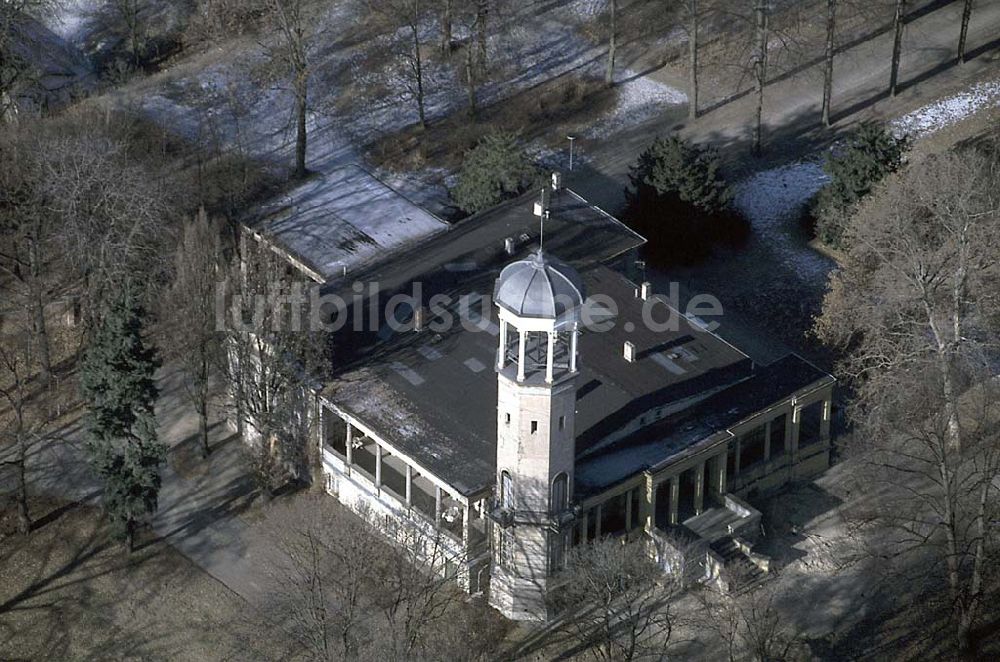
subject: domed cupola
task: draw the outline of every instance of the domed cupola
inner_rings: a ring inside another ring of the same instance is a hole
[[[531,257],[511,263],[503,269],[495,285],[494,303],[519,317],[557,319],[567,312],[583,305],[585,298],[585,290],[581,278],[574,268],[563,262],[545,254],[539,249]]]

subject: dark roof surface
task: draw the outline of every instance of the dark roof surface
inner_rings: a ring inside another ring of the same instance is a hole
[[[351,299],[354,282],[379,283],[379,311],[391,295],[419,291],[421,302],[429,307],[423,331],[391,330],[381,319],[377,325],[350,319],[345,331],[333,336],[336,372],[323,393],[329,400],[374,429],[387,442],[463,494],[470,495],[491,486],[495,479],[497,378],[494,368],[499,330],[491,293],[503,267],[537,249],[538,219],[531,213],[535,195],[526,195],[468,219],[410,249],[342,278],[328,281],[324,289]],[[668,449],[661,445],[640,460],[616,450],[642,443],[632,436],[609,443],[649,410],[714,393],[753,375],[751,359],[718,337],[704,331],[702,320],[685,318],[667,306],[638,299],[635,285],[604,264],[644,242],[640,236],[565,188],[552,194],[545,230],[545,251],[570,264],[579,274],[588,295],[588,311],[594,324],[580,336],[576,426],[578,454],[599,453],[582,459],[591,485],[610,484],[621,471],[632,473],[666,457]],[[611,453],[619,463],[605,480],[590,465]],[[674,317],[667,329],[653,330],[644,323],[644,307],[654,306],[658,323]],[[462,306],[469,311],[463,324],[439,325],[446,317],[456,315]],[[622,352],[625,340],[636,344],[636,361],[626,361]],[[448,295],[449,306],[435,308],[430,301],[434,295]],[[412,318],[413,303],[394,315],[399,322]],[[760,393],[765,401],[783,382],[776,381]],[[505,252],[506,238],[515,239],[515,256]],[[715,419],[706,419],[705,429],[715,426]],[[356,310],[372,310],[367,304]]]
[[[801,391],[819,384],[832,382],[833,378],[796,355],[788,355],[764,367],[759,367],[748,377],[720,391],[697,404],[615,443],[578,453],[575,481],[577,497],[598,493],[638,472],[667,465],[718,440],[730,437],[728,429],[762,410],[779,403]]]

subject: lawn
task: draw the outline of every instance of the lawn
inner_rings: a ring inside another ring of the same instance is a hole
[[[0,659],[95,660],[145,659],[211,660],[288,659],[295,656],[291,643],[263,621],[246,602],[162,541],[144,538],[142,547],[129,557],[111,537],[99,510],[88,505],[35,501],[31,507],[37,520],[35,529],[27,538],[15,535],[12,508],[0,510]]]

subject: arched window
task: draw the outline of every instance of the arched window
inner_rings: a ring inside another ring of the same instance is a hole
[[[505,470],[501,472],[500,483],[500,504],[501,508],[513,508],[512,480],[510,474]]]
[[[553,513],[558,513],[567,509],[568,505],[568,476],[564,473],[560,473],[555,476],[552,482],[550,504],[550,511]]]

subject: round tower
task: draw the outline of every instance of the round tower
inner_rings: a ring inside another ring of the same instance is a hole
[[[586,296],[580,275],[571,267],[539,250],[527,259],[516,261],[504,268],[495,285],[494,302],[497,307],[500,327],[496,369],[498,375],[496,500],[490,602],[510,619],[539,620],[547,618],[547,593],[552,574],[560,568],[572,531],[571,498],[574,478],[576,377],[580,310]]]

